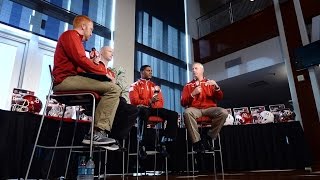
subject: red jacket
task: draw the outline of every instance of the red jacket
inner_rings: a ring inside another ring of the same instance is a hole
[[[183,89],[181,100],[181,105],[184,107],[193,107],[201,109],[205,109],[211,107],[216,107],[217,105],[217,101],[221,100],[223,97],[223,92],[220,90],[216,91],[214,86],[205,84],[208,80],[209,79],[204,79],[199,83],[197,84],[195,80],[193,80],[185,85]],[[193,91],[197,86],[201,86],[202,90],[201,93],[192,97],[191,94]]]
[[[53,69],[54,83],[56,85],[62,82],[65,78],[69,76],[73,76],[77,74],[77,68],[79,67],[85,71],[102,75],[105,75],[105,70],[99,68],[88,58],[86,56],[84,47],[82,43],[82,37],[77,31],[73,30],[68,30],[62,34],[59,38],[56,48],[54,56],[54,65]]]
[[[136,105],[136,106],[141,105],[150,106],[150,104],[149,103],[154,94],[154,88],[156,85],[156,84],[149,80],[144,79],[140,79],[134,83],[130,86],[129,93],[129,97],[131,104]],[[151,104],[151,107],[154,108],[163,108],[163,104],[164,104],[163,98],[161,90],[160,91],[158,94],[158,96],[159,100],[154,103]]]

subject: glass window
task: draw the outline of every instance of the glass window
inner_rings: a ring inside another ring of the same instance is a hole
[[[16,3],[17,1],[3,0],[0,8],[0,21],[11,26],[31,32],[53,40],[58,40],[59,36],[65,31],[72,28],[72,19],[75,15],[80,14],[87,15],[96,23],[93,35],[88,42],[85,43],[85,48],[89,50],[93,47],[102,47],[102,46],[110,43],[111,35],[111,22],[113,0],[96,1],[80,0],[57,0],[45,1],[40,5],[36,6],[37,8],[41,7],[41,12],[36,11],[34,7],[35,6],[33,2],[27,3],[23,5]]]
[[[181,24],[184,24],[184,18],[183,11],[179,11],[183,5],[184,1],[180,0],[175,3],[169,3],[178,6],[176,7],[168,7],[164,1],[156,0],[152,2],[155,4],[142,0],[137,0],[136,25],[136,41],[138,45],[136,45],[135,70],[135,79],[140,78],[139,68],[143,65],[150,65],[153,70],[153,81],[160,85],[163,93],[165,102],[164,107],[181,113],[183,109],[180,104],[181,92],[183,87],[186,83],[187,79],[186,76],[187,74],[185,52],[185,35],[184,28],[181,28]],[[174,16],[170,16],[175,13],[182,13],[182,15]]]

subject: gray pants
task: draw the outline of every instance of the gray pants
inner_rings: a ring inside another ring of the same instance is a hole
[[[185,109],[184,115],[184,119],[186,127],[188,131],[189,136],[191,139],[192,143],[194,143],[200,141],[200,135],[198,131],[198,125],[196,119],[202,116],[207,116],[211,118],[212,118],[211,127],[211,129],[214,135],[214,137],[216,137],[220,131],[228,115],[228,111],[224,109],[219,107],[212,107],[205,109],[199,109],[192,107],[188,107],[190,108]]]
[[[110,82],[103,82],[85,77],[79,76],[69,76],[60,83],[53,88],[54,91],[58,91],[81,90],[88,90],[93,91],[100,94],[101,98],[97,106],[95,113],[95,127],[104,130],[111,131],[112,126],[117,108],[119,103],[119,98],[121,90],[117,84]]]

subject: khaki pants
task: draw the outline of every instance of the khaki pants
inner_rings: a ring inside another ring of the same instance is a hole
[[[216,137],[220,131],[228,115],[228,111],[224,109],[219,107],[212,107],[205,109],[199,109],[192,107],[188,107],[190,108],[185,109],[184,115],[184,119],[186,127],[188,131],[189,136],[191,139],[192,143],[194,143],[200,141],[200,135],[198,131],[198,125],[196,121],[196,119],[202,116],[207,116],[212,118],[211,128],[215,136],[213,137]]]
[[[54,91],[59,91],[82,90],[88,90],[93,91],[101,95],[101,98],[97,106],[95,113],[95,127],[100,128],[98,129],[104,130],[111,131],[112,126],[117,108],[119,103],[119,98],[121,90],[117,84],[110,82],[103,82],[92,79],[86,77],[78,76],[69,76],[60,83],[53,88]]]

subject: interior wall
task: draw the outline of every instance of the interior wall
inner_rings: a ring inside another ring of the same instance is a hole
[[[197,18],[200,17],[200,9],[199,0],[187,0],[187,12],[188,12],[187,16],[188,26],[188,30],[190,37],[194,39],[198,39],[198,33]]]
[[[206,74],[207,78],[212,79],[219,81],[257,70],[270,66],[280,63],[284,62],[280,46],[280,41],[278,36],[274,38],[270,39],[255,45],[216,59],[215,60],[204,64]],[[228,68],[225,67],[225,63],[236,58],[241,58],[241,64]]]
[[[115,16],[115,23],[114,46],[114,67],[122,67],[126,70],[125,77],[128,85],[134,82],[134,56],[135,34],[135,18],[136,0],[122,0],[120,1],[116,1]]]

